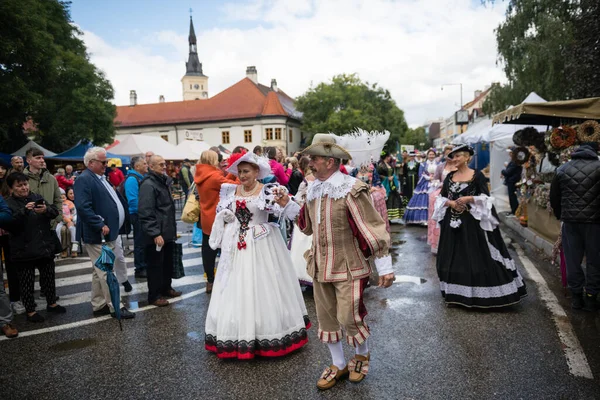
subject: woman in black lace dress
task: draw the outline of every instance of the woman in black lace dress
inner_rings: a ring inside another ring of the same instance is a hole
[[[498,218],[490,196],[485,178],[482,173],[467,167],[474,150],[466,144],[455,149],[447,156],[456,161],[457,171],[449,173],[444,182],[442,190],[436,201],[433,218],[440,224],[441,230],[438,251],[437,268],[442,294],[447,304],[456,304],[468,307],[490,308],[507,306],[517,303],[527,294],[525,283],[509,254],[500,233]]]

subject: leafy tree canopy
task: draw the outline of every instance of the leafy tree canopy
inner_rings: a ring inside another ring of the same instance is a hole
[[[116,108],[110,101],[113,97],[113,88],[102,72],[91,63],[84,44],[80,37],[81,33],[72,23],[70,16],[70,2],[54,0],[1,0],[0,5],[0,81],[0,92],[2,96],[0,103],[0,145],[4,152],[12,152],[25,142],[22,125],[30,117],[36,124],[35,138],[41,145],[57,152],[63,151],[85,137],[99,144],[111,142],[114,135],[113,121],[116,114]]]
[[[358,127],[367,130],[390,130],[391,138],[387,145],[390,149],[395,149],[395,143],[407,134],[408,128],[403,112],[391,97],[390,92],[380,87],[375,83],[362,82],[356,74],[349,75],[344,74],[333,77],[330,83],[321,83],[296,99],[296,106],[304,113],[303,122],[303,129],[312,134],[320,132],[334,132],[339,134],[349,132]]]
[[[506,18],[496,30],[498,53],[498,60],[503,66],[508,81],[507,85],[496,85],[484,107],[485,113],[494,113],[504,110],[510,105],[518,104],[533,90],[548,101],[595,96],[600,96],[600,74],[594,66],[600,64],[600,25],[597,21],[600,17],[600,6],[598,0],[506,0],[508,4]],[[492,3],[498,0],[483,0]]]

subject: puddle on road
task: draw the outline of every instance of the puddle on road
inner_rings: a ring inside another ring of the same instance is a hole
[[[194,331],[192,331],[187,333],[187,337],[195,341],[204,341],[204,334]]]
[[[132,310],[138,309],[140,308],[139,303],[140,302],[134,301],[130,301],[129,304],[129,309]]]
[[[77,339],[64,342],[56,344],[57,345],[50,346],[49,350],[56,352],[66,351],[73,350],[77,350],[96,345],[97,343],[97,339],[87,338],[82,339]]]
[[[397,275],[396,278],[395,283],[413,283],[419,285],[426,283],[427,281],[426,279],[414,276],[404,275]]]
[[[397,298],[395,299],[385,299],[381,301],[381,304],[388,307],[393,310],[396,310],[403,307],[416,304],[416,300],[411,298]]]

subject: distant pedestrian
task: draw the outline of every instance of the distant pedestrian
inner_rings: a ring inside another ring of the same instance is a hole
[[[165,160],[161,156],[155,155],[150,158],[148,175],[141,183],[139,192],[138,213],[143,234],[147,267],[148,290],[148,303],[160,307],[169,305],[167,298],[179,297],[183,293],[173,290],[171,277],[173,272],[173,255],[177,234],[177,227],[174,201],[167,181]]]
[[[23,157],[19,156],[15,156],[11,158],[11,166],[12,166],[11,170],[9,170],[8,174],[12,173],[13,172],[23,172],[25,167]]]
[[[129,170],[127,177],[124,183],[124,192],[128,205],[131,220],[133,227],[134,249],[135,278],[147,278],[147,266],[145,260],[145,254],[141,223],[140,222],[138,213],[139,193],[140,184],[148,172],[148,166],[143,156],[131,158],[131,165],[133,169]]]
[[[10,301],[4,289],[4,285],[0,285],[0,329],[6,337],[11,338],[18,336],[18,331],[12,323],[13,315]],[[12,221],[12,213],[5,201],[3,197],[0,196],[0,228],[5,227]],[[3,276],[3,265],[0,260],[0,276]]]
[[[71,179],[66,178],[66,172],[64,168],[58,168],[55,177],[60,188],[64,191],[69,187],[73,185],[74,181],[71,177]]]
[[[189,190],[193,182],[193,176],[191,173],[191,161],[186,158],[183,162],[183,164],[179,172],[179,181],[186,198]]]
[[[600,232],[600,161],[597,154],[598,148],[598,143],[584,143],[571,155],[571,160],[557,169],[550,191],[550,202],[556,217],[562,221],[562,241],[566,264],[568,286],[572,295],[571,306],[575,309],[582,309],[593,312],[599,308],[597,297],[600,292],[600,248],[599,244]],[[584,255],[586,259],[586,272],[581,265]]]
[[[147,151],[145,154],[145,160],[148,165],[149,163],[149,161],[151,157],[155,155],[154,152],[150,151]]]
[[[292,171],[288,184],[289,188],[289,192],[294,196],[297,194],[300,184],[304,181],[304,176],[302,172],[299,168],[299,160],[295,157],[291,157],[289,160],[289,166],[291,167]]]
[[[48,313],[65,313],[67,309],[56,304],[54,259],[56,239],[50,225],[51,221],[57,217],[59,213],[58,209],[52,204],[48,203],[39,195],[31,192],[29,188],[28,177],[21,173],[13,173],[7,178],[7,182],[13,194],[6,201],[12,212],[12,218],[8,228],[10,235],[11,259],[19,273],[20,288],[22,301],[27,313],[27,320],[31,322],[43,322],[44,318],[36,312],[36,306],[34,295],[35,269],[40,271],[40,284],[44,289]]]
[[[96,267],[95,262],[101,254],[103,239],[108,247],[115,250],[115,242],[118,237],[121,226],[125,223],[126,216],[124,201],[118,192],[114,190],[104,175],[107,162],[106,150],[100,147],[91,147],[84,156],[84,163],[87,167],[75,181],[75,202],[78,217],[77,224],[77,239],[82,241],[92,263],[92,279],[91,302],[95,316],[110,314],[114,316],[114,307],[121,307],[121,318],[126,319],[134,318],[135,314],[131,312],[121,304],[112,304],[110,293],[106,279],[106,272]]]
[[[122,171],[116,167],[116,164],[111,164],[110,167],[110,171],[108,175],[108,179],[114,188],[117,188],[125,179],[124,175]]]
[[[71,165],[66,165],[65,170],[65,178],[67,179],[71,179],[74,177],[73,170],[73,166]]]
[[[264,149],[260,146],[258,145],[254,147],[253,152],[255,154],[259,156],[262,156],[263,150]]]
[[[501,174],[504,178],[504,185],[506,185],[508,190],[508,194],[511,210],[511,214],[515,214],[518,208],[519,204],[516,192],[516,185],[521,179],[522,171],[523,167],[515,163],[513,155],[513,149],[509,149],[511,156],[511,160],[505,169],[501,171]]]

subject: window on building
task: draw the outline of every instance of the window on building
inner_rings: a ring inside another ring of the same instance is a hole
[[[161,138],[167,142],[169,142],[169,138],[168,134],[166,135],[161,135]]]
[[[282,129],[280,128],[275,128],[275,140],[281,140],[282,138]]]
[[[250,130],[244,130],[244,142],[247,143],[251,143],[252,141],[252,131]]]
[[[292,143],[293,141],[293,131],[290,127],[289,131],[289,135],[288,138],[289,138],[289,142]]]
[[[228,131],[222,131],[222,143],[225,144],[229,144],[230,142],[230,132]]]
[[[265,131],[265,139],[268,140],[273,140],[273,128],[266,128]]]

